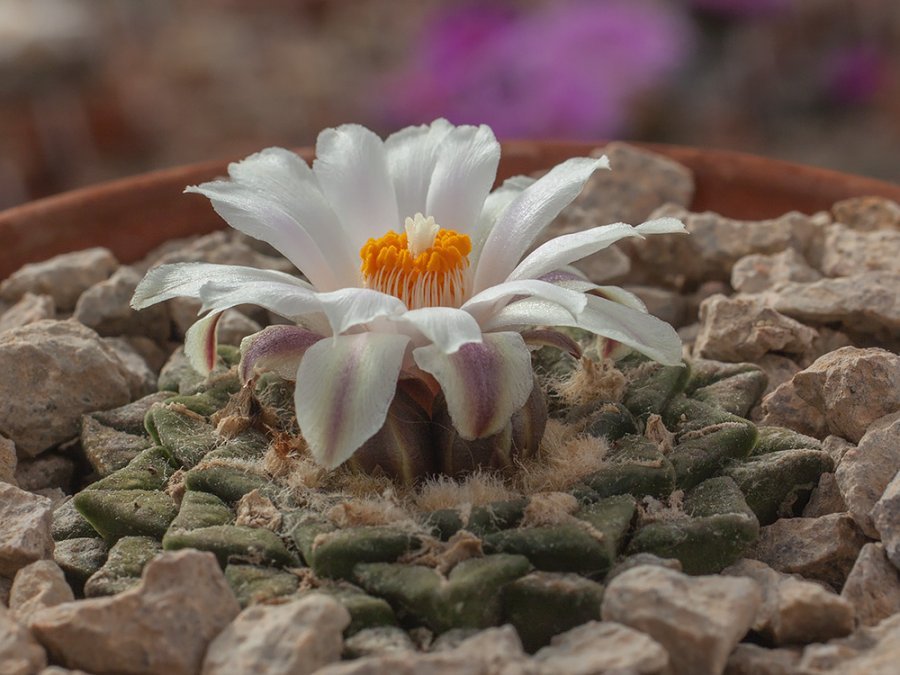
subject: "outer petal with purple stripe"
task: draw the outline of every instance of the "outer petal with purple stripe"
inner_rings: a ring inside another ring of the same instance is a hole
[[[295,380],[302,356],[310,347],[323,338],[323,336],[299,326],[287,325],[273,325],[243,339],[241,343],[241,360],[239,369],[241,380],[245,383],[252,379],[256,371],[270,371],[287,380]]]
[[[413,351],[413,357],[420,368],[435,377],[445,395],[449,412],[454,425],[462,437],[469,440],[489,436],[500,431],[515,412],[525,404],[534,386],[530,354],[521,335],[515,331],[484,334],[484,342],[463,344],[454,354],[446,354],[434,345],[423,346]]]
[[[336,467],[346,460],[382,427],[395,392],[402,363],[409,337],[399,334],[359,333],[320,340],[307,349],[296,374],[295,403],[297,418],[302,433],[318,463],[329,469]]]

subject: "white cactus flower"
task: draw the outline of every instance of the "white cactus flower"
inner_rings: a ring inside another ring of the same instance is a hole
[[[229,178],[186,189],[207,196],[218,214],[234,228],[276,247],[309,281],[285,273],[239,266],[193,263],[164,265],[150,270],[133,295],[132,305],[139,309],[180,295],[200,299],[205,316],[187,332],[185,349],[194,367],[207,373],[215,363],[215,328],[222,311],[241,304],[258,304],[296,324],[271,326],[243,341],[241,371],[245,383],[261,370],[273,370],[294,382],[297,421],[316,461],[327,467],[339,466],[382,427],[400,378],[417,378],[444,394],[453,423],[462,438],[475,439],[495,434],[527,400],[534,384],[530,356],[522,331],[534,326],[580,327],[636,350],[664,364],[680,364],[681,342],[671,326],[648,314],[640,299],[618,288],[597,286],[561,269],[624,238],[685,231],[682,222],[666,217],[635,226],[617,222],[554,238],[526,255],[538,235],[578,194],[594,171],[609,168],[606,158],[570,158],[537,180],[514,177],[492,191],[501,149],[489,127],[454,126],[441,119],[429,125],[405,128],[383,141],[363,126],[346,125],[320,133],[312,168],[295,153],[272,147],[229,166]]]

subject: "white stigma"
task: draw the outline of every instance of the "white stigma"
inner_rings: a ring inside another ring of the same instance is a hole
[[[440,229],[439,225],[435,222],[434,218],[430,216],[426,218],[422,213],[416,213],[414,217],[407,217],[404,222],[405,229],[407,237],[407,248],[415,258],[433,246],[435,238]]]

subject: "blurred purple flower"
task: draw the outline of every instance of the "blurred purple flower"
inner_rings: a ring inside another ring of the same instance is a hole
[[[629,107],[637,96],[663,84],[685,60],[690,50],[690,26],[681,14],[649,0],[607,0],[603,2],[559,2],[519,14],[506,5],[481,3],[441,11],[425,27],[411,65],[393,76],[380,88],[387,124],[395,126],[421,122],[444,116],[456,123],[487,123],[502,137],[549,137],[594,138],[616,135],[628,129]]]
[[[871,45],[864,44],[835,50],[826,60],[823,67],[826,92],[831,100],[842,105],[867,104],[878,93],[885,81],[886,62],[884,57],[877,48]]]

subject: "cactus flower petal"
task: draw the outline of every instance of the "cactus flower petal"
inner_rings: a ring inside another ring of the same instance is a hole
[[[533,376],[529,352],[520,334],[516,332],[485,333],[483,342],[466,344],[453,354],[446,354],[433,345],[417,348],[413,353],[417,365],[436,379],[444,393],[451,418],[460,436],[468,440],[488,436],[498,432],[509,420],[514,413],[524,405],[532,390]]]

